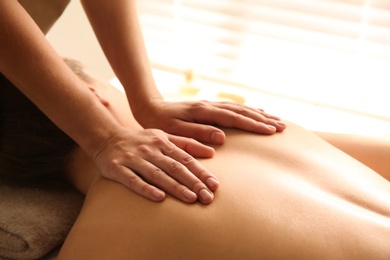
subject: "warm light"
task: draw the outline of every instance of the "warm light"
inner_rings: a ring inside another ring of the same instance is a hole
[[[337,1],[258,1],[243,2],[240,6],[230,1],[217,0],[213,1],[202,0],[196,1],[179,0],[169,1],[152,0],[154,5],[140,1],[142,22],[148,51],[155,69],[155,77],[159,88],[173,98],[172,89],[178,90],[179,85],[183,83],[183,75],[172,76],[171,72],[180,73],[191,69],[198,74],[200,91],[195,98],[218,100],[218,93],[240,96],[249,105],[263,108],[288,120],[296,122],[309,129],[347,133],[390,135],[390,104],[387,93],[390,86],[389,70],[390,66],[390,48],[388,44],[390,29],[387,11],[372,7],[371,1],[367,0],[360,5]],[[381,25],[370,24],[373,18],[378,19],[378,12]],[[168,79],[168,74],[176,80]]]
[[[368,23],[369,18],[371,13],[371,9],[370,4],[371,4],[371,0],[365,0],[363,5],[362,8],[362,17],[360,25],[358,43],[358,48],[360,52],[364,53],[366,45],[366,38]]]
[[[317,187],[300,178],[295,176],[291,176],[286,174],[283,178],[283,181],[278,181],[278,185],[285,185],[287,189],[291,189],[309,199],[316,201],[321,204],[327,205],[329,208],[333,208],[337,211],[358,218],[386,227],[390,228],[390,219],[386,216],[384,216],[357,203],[356,204],[350,201],[346,198],[342,198],[342,194],[335,194],[335,191],[330,190],[326,190],[326,188]],[[384,194],[377,192],[376,197],[378,199],[382,199],[383,201],[387,201],[387,194]],[[367,187],[369,193],[373,191],[368,184]],[[360,186],[365,186],[360,183],[359,187]],[[351,183],[348,184],[352,185]]]

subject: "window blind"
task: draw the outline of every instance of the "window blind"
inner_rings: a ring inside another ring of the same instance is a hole
[[[151,63],[156,68],[180,73],[189,69],[194,70],[199,77],[210,80],[234,85],[246,90],[269,93],[301,101],[356,112],[390,121],[390,107],[387,93],[390,88],[390,1],[383,0],[211,0],[140,0],[137,3],[140,21]]]

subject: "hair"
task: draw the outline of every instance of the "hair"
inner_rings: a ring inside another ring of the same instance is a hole
[[[73,140],[60,129],[33,103],[12,84],[4,75],[0,74],[0,180],[21,184],[41,183],[65,180],[64,170],[69,154],[77,145]],[[83,80],[88,83],[92,83],[94,79],[84,72],[83,66],[78,62],[74,60],[64,59],[67,65]]]

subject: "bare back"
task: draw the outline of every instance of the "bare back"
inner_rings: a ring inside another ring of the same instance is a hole
[[[63,247],[59,259],[176,259],[258,259],[262,258],[381,259],[390,259],[390,183],[370,169],[330,145],[311,133],[290,123],[286,131],[270,136],[262,136],[234,130],[226,130],[227,138],[225,145],[216,148],[215,158],[200,161],[220,179],[221,186],[216,193],[214,202],[206,207],[198,203],[189,205],[169,197],[162,203],[151,202],[137,195],[119,184],[98,177],[89,191],[81,214]]]

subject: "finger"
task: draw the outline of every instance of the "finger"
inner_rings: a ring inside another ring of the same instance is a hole
[[[162,190],[182,201],[188,203],[194,203],[197,199],[197,195],[187,187],[175,180],[161,169],[159,167],[140,157],[135,159],[127,160],[119,170],[112,179],[121,183],[135,192],[151,200],[160,201],[165,198],[165,193],[160,190]],[[166,159],[166,157],[162,153],[160,157]],[[130,172],[134,174],[126,176]],[[161,200],[161,192],[163,196]]]
[[[198,198],[197,194],[179,180],[186,176],[191,177],[191,174],[187,172],[189,171],[184,169],[180,169],[181,167],[185,168],[177,162],[164,156],[164,160],[157,161],[150,163],[145,161],[141,168],[139,163],[136,167],[138,168],[137,173],[141,175],[145,180],[154,185],[165,191],[172,196],[182,201],[187,203],[191,203],[195,202]],[[168,167],[164,167],[164,165],[169,165]]]
[[[267,113],[263,111],[261,112],[265,117],[276,120],[277,121],[281,121],[280,117],[278,117],[274,115]]]
[[[193,187],[192,190],[199,194],[200,190],[205,187],[202,185],[206,184],[208,188],[212,191],[216,191],[219,186],[219,181],[216,176],[207,170],[201,163],[191,156],[180,150],[175,151],[171,151],[165,152],[167,156],[171,157],[174,161],[179,163],[191,172],[196,178],[190,178],[182,179],[180,182],[189,187]]]
[[[281,120],[279,117],[275,116],[265,112],[261,109],[257,109],[239,104],[223,102],[215,102],[214,101],[213,106],[223,109],[231,111],[242,115],[257,121],[262,122],[266,124],[271,125],[275,127],[277,131],[283,131],[286,127],[286,126]]]
[[[219,183],[215,176],[213,175],[196,160],[193,157],[177,147],[172,142],[165,142],[162,138],[159,145],[161,152],[165,155],[164,157],[158,156],[148,156],[151,163],[155,165],[165,172],[174,179],[190,189],[197,194],[199,201],[205,204],[211,203],[214,197],[212,192],[208,188],[205,183],[209,184],[211,189],[216,190]]]
[[[128,168],[115,161],[109,166],[109,170],[104,177],[122,184],[131,190],[140,195],[144,197],[153,201],[161,201],[165,199],[165,193],[161,190],[147,183],[143,180],[131,170]]]
[[[179,199],[185,202],[190,203],[197,199],[204,204],[208,204],[212,202],[214,196],[204,183],[192,172],[183,164],[191,161],[201,166],[199,162],[165,138],[154,138],[153,142],[159,149],[160,154],[153,150],[152,150],[145,146],[141,146],[137,151],[142,153],[142,157],[146,160],[133,160],[132,165],[132,169],[134,170],[149,182],[153,184]],[[207,180],[210,184],[213,180]],[[181,158],[180,162],[177,158]]]
[[[198,110],[194,116],[200,122],[212,122],[221,126],[240,129],[257,133],[266,134],[272,134],[276,132],[276,127],[263,122],[264,121],[268,122],[266,118],[262,115],[257,115],[263,119],[259,120],[255,120],[247,116],[234,112],[230,110],[217,108],[208,109],[208,112]]]
[[[143,167],[137,172],[145,178],[149,182],[164,190],[169,194],[182,201],[188,203],[194,203],[197,199],[204,204],[210,204],[213,200],[214,196],[212,192],[208,190],[208,188],[185,167],[178,162],[168,157],[165,157],[166,159]],[[154,166],[154,164],[158,165],[159,167]]]
[[[222,145],[225,141],[226,137],[223,131],[215,127],[208,125],[201,124],[182,121],[178,120],[175,125],[172,126],[169,132],[178,135],[194,139],[200,142],[202,142],[217,145]],[[191,145],[186,148],[191,149],[188,153],[192,154],[192,152],[199,153],[199,151],[193,151]]]
[[[168,135],[168,139],[178,147],[191,155],[195,157],[202,158],[210,158],[214,156],[215,152],[215,151],[212,147],[208,146],[205,145],[195,140],[195,139],[183,137],[172,135]]]
[[[166,156],[164,161],[156,162],[160,168],[181,185],[177,184],[172,187],[166,186],[166,191],[171,191],[173,195],[178,197],[182,194],[186,195],[188,193],[184,190],[182,190],[181,186],[185,187],[189,189],[194,192],[199,201],[204,204],[208,204],[213,201],[214,195],[202,181],[195,176],[193,172],[192,172],[181,163],[178,161]],[[161,184],[164,185],[168,185],[168,181]]]
[[[265,117],[269,119],[265,122],[272,125],[276,127],[277,131],[279,132],[283,131],[286,127],[286,124],[282,122],[282,120],[278,117],[270,114],[263,111],[260,113]]]
[[[194,158],[184,153],[177,153],[178,157],[173,154],[170,156],[184,165],[187,168],[204,183],[207,185],[210,190],[214,191],[219,187],[219,182],[217,178],[212,174]],[[170,136],[171,141],[177,146],[186,152],[188,152],[188,147],[194,144],[201,144],[193,139],[182,137],[174,136]],[[209,150],[211,157],[215,154],[215,150],[209,146],[204,146],[211,149],[211,151]],[[195,156],[194,154],[189,153],[190,155]],[[202,149],[203,147],[204,145],[202,145]]]
[[[264,115],[270,115],[264,111],[264,109],[259,108],[255,108],[253,107],[240,104],[231,102],[209,102],[210,104],[214,106],[222,109],[226,109],[239,113],[243,110],[250,110],[256,113],[260,113]],[[279,117],[274,116],[276,120]]]

